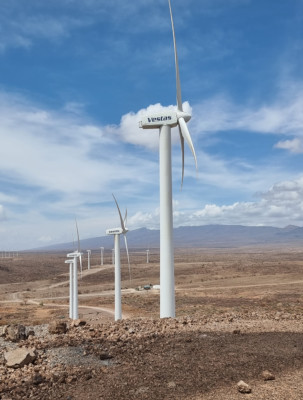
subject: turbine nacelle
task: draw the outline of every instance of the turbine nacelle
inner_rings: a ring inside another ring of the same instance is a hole
[[[77,251],[75,251],[75,252],[67,254],[67,257],[78,257],[82,255],[83,254]]]
[[[164,125],[168,125],[172,127],[176,127],[178,124],[177,112],[170,112],[172,111],[165,113],[161,113],[152,115],[148,115],[142,118],[142,121],[139,122],[139,127],[145,129],[155,129],[159,128]]]
[[[164,125],[167,125],[171,127],[177,127],[179,118],[183,118],[187,123],[190,119],[191,115],[185,112],[179,110],[176,112],[169,111],[165,113],[161,113],[152,115],[148,115],[142,118],[142,119],[139,123],[139,127],[145,129],[155,129],[159,128]]]
[[[123,230],[122,228],[114,228],[110,229],[107,229],[106,232],[107,235],[114,235],[118,234],[119,235],[127,232],[129,230],[127,229]]]
[[[186,121],[184,122],[188,122],[191,118],[191,115],[183,111],[178,110],[177,115],[178,121],[181,117],[182,118]]]

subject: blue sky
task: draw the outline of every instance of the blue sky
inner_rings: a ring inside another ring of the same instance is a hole
[[[122,209],[128,208],[128,228],[135,229],[140,227],[159,228],[158,131],[139,129],[138,123],[144,113],[176,105],[174,57],[171,27],[167,0],[122,1],[78,0],[26,1],[13,0],[0,3],[0,248],[6,250],[30,248],[72,240],[75,233],[74,219],[77,215],[81,238],[104,236],[105,229],[117,226],[119,222],[112,196],[114,192]],[[303,225],[303,43],[303,0],[186,0],[172,0],[184,107],[193,113],[189,127],[197,154],[199,171],[197,176],[190,151],[186,147],[184,184],[181,192],[181,155],[177,129],[173,129],[173,147],[174,225],[235,224],[285,226],[289,224]]]

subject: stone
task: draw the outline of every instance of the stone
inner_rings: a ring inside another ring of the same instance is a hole
[[[9,325],[4,325],[0,327],[0,335],[1,337],[5,337],[7,332],[7,329]]]
[[[35,331],[33,330],[29,330],[27,334],[27,337],[31,336],[35,336]]]
[[[104,352],[100,354],[100,360],[108,360],[113,358],[111,355],[105,352]]]
[[[67,332],[67,326],[66,322],[62,321],[53,321],[49,324],[48,329],[49,333],[54,334],[63,334]]]
[[[71,323],[72,328],[73,327],[84,326],[86,325],[86,321],[81,319],[75,319],[77,320],[73,320]]]
[[[38,385],[44,382],[44,380],[42,376],[42,374],[41,376],[38,372],[38,374],[34,375],[33,379],[33,383],[34,385]]]
[[[251,393],[251,388],[248,384],[241,380],[237,383],[237,388],[240,393],[242,393],[246,394]]]
[[[4,357],[6,361],[6,366],[9,368],[21,368],[35,361],[37,357],[36,349],[32,348],[17,348],[17,349],[10,351],[4,353]]]
[[[19,342],[20,340],[24,340],[27,338],[25,326],[21,325],[8,325],[6,328],[4,333],[5,339],[14,342]]]
[[[262,378],[265,380],[263,381],[275,380],[275,376],[269,371],[268,370],[264,370],[262,373]]]

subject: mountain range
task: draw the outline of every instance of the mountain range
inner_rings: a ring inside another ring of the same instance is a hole
[[[266,226],[219,225],[206,225],[202,226],[185,226],[174,228],[174,246],[188,248],[192,247],[201,248],[229,248],[255,245],[289,245],[293,244],[298,245],[303,244],[303,227],[291,225],[281,228]],[[160,242],[160,231],[143,228],[127,232],[128,247],[131,248],[145,249],[152,248],[159,248]],[[81,250],[89,249],[93,250],[100,249],[101,246],[108,249],[113,247],[113,236],[102,236],[100,237],[90,238],[81,240]],[[74,242],[57,244],[32,250],[39,251],[67,251],[76,249]],[[121,240],[121,248],[125,242]]]

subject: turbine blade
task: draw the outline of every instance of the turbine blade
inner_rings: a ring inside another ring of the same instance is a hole
[[[182,191],[184,176],[184,140],[180,126],[181,125],[178,125],[180,138],[181,147],[182,161],[182,174],[181,185],[181,189]]]
[[[126,250],[127,254],[128,263],[129,273],[129,277],[131,283],[131,272],[130,263],[129,254],[127,240],[126,235],[124,235],[125,245]]]
[[[124,220],[124,224],[126,227],[127,221],[127,208],[126,210]]]
[[[123,230],[124,231],[125,231],[125,227],[123,219],[121,213],[119,206],[116,199],[114,195],[112,194],[117,207],[120,219],[121,227]]]
[[[191,150],[194,157],[195,162],[196,170],[198,170],[197,164],[197,160],[195,151],[191,138],[187,125],[184,119],[182,117],[178,119],[179,126],[183,137],[186,141],[188,145]]]
[[[80,253],[80,243],[79,232],[78,228],[77,219],[75,218],[76,227],[77,235],[78,247],[77,249]]]
[[[175,59],[176,79],[176,91],[177,103],[177,107],[179,111],[183,111],[182,102],[181,89],[179,71],[178,58],[177,51],[175,34],[173,18],[171,4],[170,0],[168,0],[170,12],[171,21],[173,37],[174,49]]]
[[[79,256],[80,262],[80,276],[82,280],[82,257],[81,252]]]

